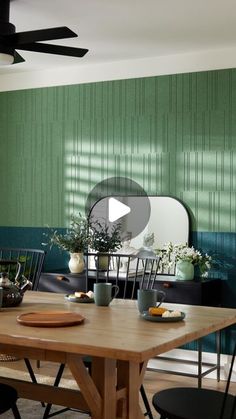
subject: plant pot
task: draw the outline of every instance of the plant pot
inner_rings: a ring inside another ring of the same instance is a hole
[[[84,261],[83,253],[82,252],[80,253],[70,253],[70,259],[68,265],[69,269],[71,273],[79,273],[83,272],[85,264]]]
[[[98,270],[103,271],[107,271],[109,267],[109,255],[101,254],[100,256],[99,252],[94,258],[95,258],[95,265]]]
[[[177,279],[182,280],[193,280],[194,276],[194,268],[193,264],[189,261],[183,260],[181,260],[176,263],[176,272],[175,274]]]

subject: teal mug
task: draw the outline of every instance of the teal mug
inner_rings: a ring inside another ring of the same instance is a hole
[[[119,287],[117,285],[113,285],[110,283],[95,283],[94,286],[94,300],[96,305],[99,306],[109,306],[110,302],[116,297],[119,291]],[[115,290],[113,296],[112,294],[113,290]]]
[[[137,300],[139,313],[143,313],[144,311],[148,311],[149,307],[159,307],[162,303],[164,300],[166,295],[165,292],[156,290],[157,289],[139,289],[138,292],[138,298]]]

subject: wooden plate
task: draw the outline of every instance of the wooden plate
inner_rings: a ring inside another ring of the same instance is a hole
[[[31,312],[22,314],[17,317],[17,321],[21,324],[26,326],[43,327],[60,327],[77,325],[83,323],[84,317],[78,313],[71,312],[65,311],[43,311],[41,312]]]

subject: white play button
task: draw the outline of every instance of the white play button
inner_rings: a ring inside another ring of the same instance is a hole
[[[148,197],[144,189],[138,184],[129,178],[123,177],[111,177],[99,182],[90,192],[87,198],[85,209],[85,211],[93,225],[97,220],[103,227],[107,227],[110,234],[113,231],[115,223],[120,224],[121,237],[127,237],[128,232],[132,239],[139,235],[146,227],[149,221],[151,209]]]
[[[130,207],[124,204],[120,201],[114,198],[109,198],[109,207],[108,212],[109,222],[113,222],[117,220],[130,213],[131,211]]]

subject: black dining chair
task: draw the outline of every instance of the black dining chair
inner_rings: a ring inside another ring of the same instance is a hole
[[[160,259],[151,252],[145,250],[141,250],[136,254],[129,255],[116,253],[109,255],[109,260],[108,267],[105,271],[96,269],[96,282],[101,282],[103,281],[112,283],[119,286],[119,293],[117,298],[130,299],[137,299],[137,289],[151,289],[155,288],[155,283],[158,271]],[[140,392],[145,408],[144,416],[146,416],[150,419],[153,419],[152,411],[143,385],[141,385]],[[104,257],[101,253],[99,257]]]
[[[197,340],[192,342],[196,347],[196,357],[192,360],[185,356],[174,357],[167,353],[154,357],[153,359],[160,362],[155,364],[157,365],[148,366],[147,370],[164,374],[170,374],[187,377],[196,378],[198,387],[201,388],[203,379],[205,377],[212,372],[216,370],[217,380],[219,383],[220,379],[220,364],[221,342],[221,331],[215,331],[215,350],[216,354],[215,361],[210,362],[203,359],[203,348],[204,338],[200,338]],[[175,282],[169,282],[169,279],[174,279],[176,271],[176,262],[174,258],[169,258],[170,266],[167,267],[163,266],[161,256],[160,259],[160,265],[158,273],[162,279],[162,283],[159,282],[158,289],[169,288],[175,287]],[[178,368],[165,368],[163,362],[168,362],[168,365],[177,365]],[[194,367],[194,371],[188,371],[188,366]]]
[[[10,279],[15,281],[16,283],[20,284],[22,278],[26,279],[30,282],[32,290],[37,290],[40,277],[46,253],[40,249],[19,248],[3,247],[0,250],[0,269],[7,273]],[[29,373],[31,379],[33,383],[38,383],[36,378],[31,364],[28,358],[24,358],[25,365]],[[0,354],[0,361],[13,361],[17,359],[14,356],[6,354]],[[43,407],[44,405],[43,401],[42,403]]]
[[[118,253],[110,254],[96,253],[90,252],[85,255],[87,260],[86,267],[86,281],[88,285],[88,279],[93,279],[93,283],[102,282],[110,282],[114,285],[118,285],[120,291],[116,298],[129,299],[137,299],[137,289],[151,289],[155,288],[155,282],[157,275],[159,264],[159,258],[145,251],[140,251],[135,255],[120,254]],[[145,409],[144,415],[150,419],[153,419],[152,411],[143,384],[140,388],[140,393]],[[57,414],[65,412],[68,408],[61,409],[56,412],[50,413],[52,404],[47,404],[44,414],[43,419],[46,419]],[[58,371],[54,384],[54,386],[59,386],[61,378],[64,372],[65,364],[61,364]],[[89,371],[91,367],[91,358],[85,356],[84,362]],[[104,268],[104,263],[100,263],[100,258],[104,261],[104,256],[108,259],[107,266]],[[90,263],[91,259],[93,261],[95,257],[96,264]]]
[[[156,393],[153,397],[153,406],[160,415],[160,419],[236,419],[236,395],[229,394],[230,383],[235,359],[236,347],[236,341],[235,344],[233,354],[227,381],[225,391],[223,392],[216,390],[197,388],[183,387],[166,389]]]
[[[20,248],[2,247],[0,250],[0,267],[1,265],[1,260],[6,260],[18,262],[21,264],[21,270],[18,275],[26,277],[32,284],[32,289],[37,291],[39,281],[46,253],[40,249]],[[10,273],[10,263],[7,271]]]
[[[11,386],[4,384],[0,384],[0,416],[11,409],[15,419],[21,419],[21,417],[18,409],[16,404],[18,397],[17,391]]]

